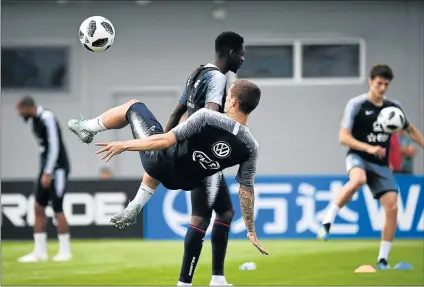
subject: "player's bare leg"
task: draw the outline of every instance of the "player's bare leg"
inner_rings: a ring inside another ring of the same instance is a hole
[[[135,224],[138,216],[141,210],[147,202],[150,199],[154,192],[161,183],[146,173],[144,173],[142,182],[137,193],[135,197],[127,206],[123,211],[115,214],[111,219],[111,223],[119,229],[123,229],[128,226]]]
[[[53,258],[53,261],[68,261],[72,259],[72,254],[70,248],[70,241],[69,228],[66,217],[63,212],[56,212],[55,214],[57,222],[57,228],[59,244],[59,251],[57,255]]]
[[[36,201],[34,204],[35,219],[34,226],[33,230],[34,230],[34,251],[18,259],[19,262],[32,262],[45,261],[48,259],[47,248],[46,220],[45,208],[40,205]]]
[[[337,215],[338,211],[351,201],[355,193],[362,185],[366,183],[366,174],[364,170],[357,167],[355,167],[350,170],[349,175],[349,180],[343,187],[340,191],[337,197],[331,205],[327,213],[322,222],[323,225],[316,236],[320,239],[327,240],[329,235],[331,224],[333,224]]]
[[[91,119],[72,119],[68,121],[68,127],[82,142],[87,143],[91,143],[95,135],[100,132],[112,129],[120,129],[128,125],[126,114],[129,108],[135,103],[140,102],[136,100],[130,100],[124,104],[110,109],[105,112],[99,116],[95,118]]]
[[[398,199],[398,195],[394,190],[383,195],[380,199],[381,204],[384,209],[385,213],[385,222],[383,227],[379,253],[377,261],[377,265],[380,269],[384,269],[388,267],[388,258],[394,236],[397,226]]]

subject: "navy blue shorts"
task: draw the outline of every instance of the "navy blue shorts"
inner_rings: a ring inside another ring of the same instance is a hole
[[[173,169],[173,157],[175,146],[172,146],[165,150],[143,151],[139,152],[141,162],[144,170],[151,176],[162,183],[165,187],[172,188],[178,187],[178,179],[177,179]],[[134,103],[128,110],[126,116],[131,128],[134,139],[142,139],[157,134],[163,134],[164,132],[161,125],[151,111],[142,103]]]
[[[164,133],[163,129],[161,125],[151,111],[147,107],[144,103],[139,102],[134,104],[127,110],[126,117],[131,127],[134,139],[144,138],[156,134],[162,134]]]
[[[126,113],[126,117],[130,125],[134,139],[142,139],[157,134],[164,134],[163,128],[151,111],[147,107],[144,103],[139,102],[132,105],[131,106]],[[148,172],[149,167],[154,167],[157,162],[157,157],[158,151],[140,151],[139,153],[142,164],[144,169],[152,176],[154,176]]]

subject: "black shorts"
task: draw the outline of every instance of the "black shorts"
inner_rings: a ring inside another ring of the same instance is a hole
[[[64,169],[54,169],[52,176],[52,180],[49,188],[44,188],[41,183],[42,172],[39,176],[35,185],[35,200],[41,207],[46,207],[50,202],[52,206],[55,213],[63,213],[63,199],[65,194],[67,190],[68,182],[68,171]]]
[[[192,215],[210,219],[213,211],[218,215],[228,211],[233,210],[232,204],[228,187],[222,172],[218,172],[218,173],[206,178],[202,184],[191,191]]]

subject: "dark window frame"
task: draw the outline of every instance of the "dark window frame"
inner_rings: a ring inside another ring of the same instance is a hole
[[[279,38],[257,39],[253,41],[246,42],[244,46],[277,46],[290,44],[294,46],[294,78],[245,78],[259,85],[272,87],[287,86],[318,86],[361,85],[365,83],[367,78],[366,63],[366,42],[364,38],[358,37],[330,37],[327,35],[322,36],[314,35],[310,37],[296,38],[288,38],[284,39],[284,37]],[[344,77],[340,77],[302,78],[302,67],[303,63],[302,54],[302,45],[314,45],[332,45],[355,44],[359,44],[359,77],[352,77],[348,78]],[[228,81],[231,83],[239,78],[236,73],[228,73]]]

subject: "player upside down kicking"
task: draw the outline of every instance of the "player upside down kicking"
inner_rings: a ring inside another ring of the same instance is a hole
[[[210,238],[212,253],[212,262],[210,286],[232,286],[225,278],[224,267],[231,223],[234,216],[234,210],[228,186],[222,171],[204,179],[202,184],[190,191],[191,203],[191,216],[184,240],[184,250],[178,282],[177,286],[190,286],[195,275],[197,263],[200,258],[207,229],[215,212],[215,217]],[[244,61],[244,40],[242,36],[232,31],[227,31],[218,35],[215,41],[215,62],[197,67],[188,78],[178,101],[173,110],[165,127],[165,132],[169,131],[181,121],[192,115],[203,107],[223,113],[226,96],[227,78],[225,74],[230,71],[236,73]],[[188,115],[184,119],[183,115]]]
[[[241,212],[248,231],[247,236],[254,246],[263,254],[268,254],[257,239],[254,222],[254,184],[259,146],[246,125],[249,114],[258,106],[262,91],[254,84],[245,80],[238,80],[230,87],[225,105],[226,115],[204,108],[195,113],[184,122],[178,125],[169,132],[164,133],[162,127],[155,117],[143,103],[133,100],[109,110],[96,118],[88,120],[79,120],[71,119],[68,123],[68,127],[83,143],[90,143],[96,133],[110,129],[118,129],[130,124],[134,140],[116,142],[96,143],[102,148],[95,153],[103,155],[102,159],[108,161],[114,156],[126,151],[138,151],[145,171],[142,182],[136,196],[123,211],[114,215],[111,220],[114,225],[121,229],[134,223],[140,211],[150,198],[154,191],[161,183],[168,189],[176,189],[191,190],[202,183],[205,178],[234,165],[240,165],[236,178],[240,185],[239,193]]]

